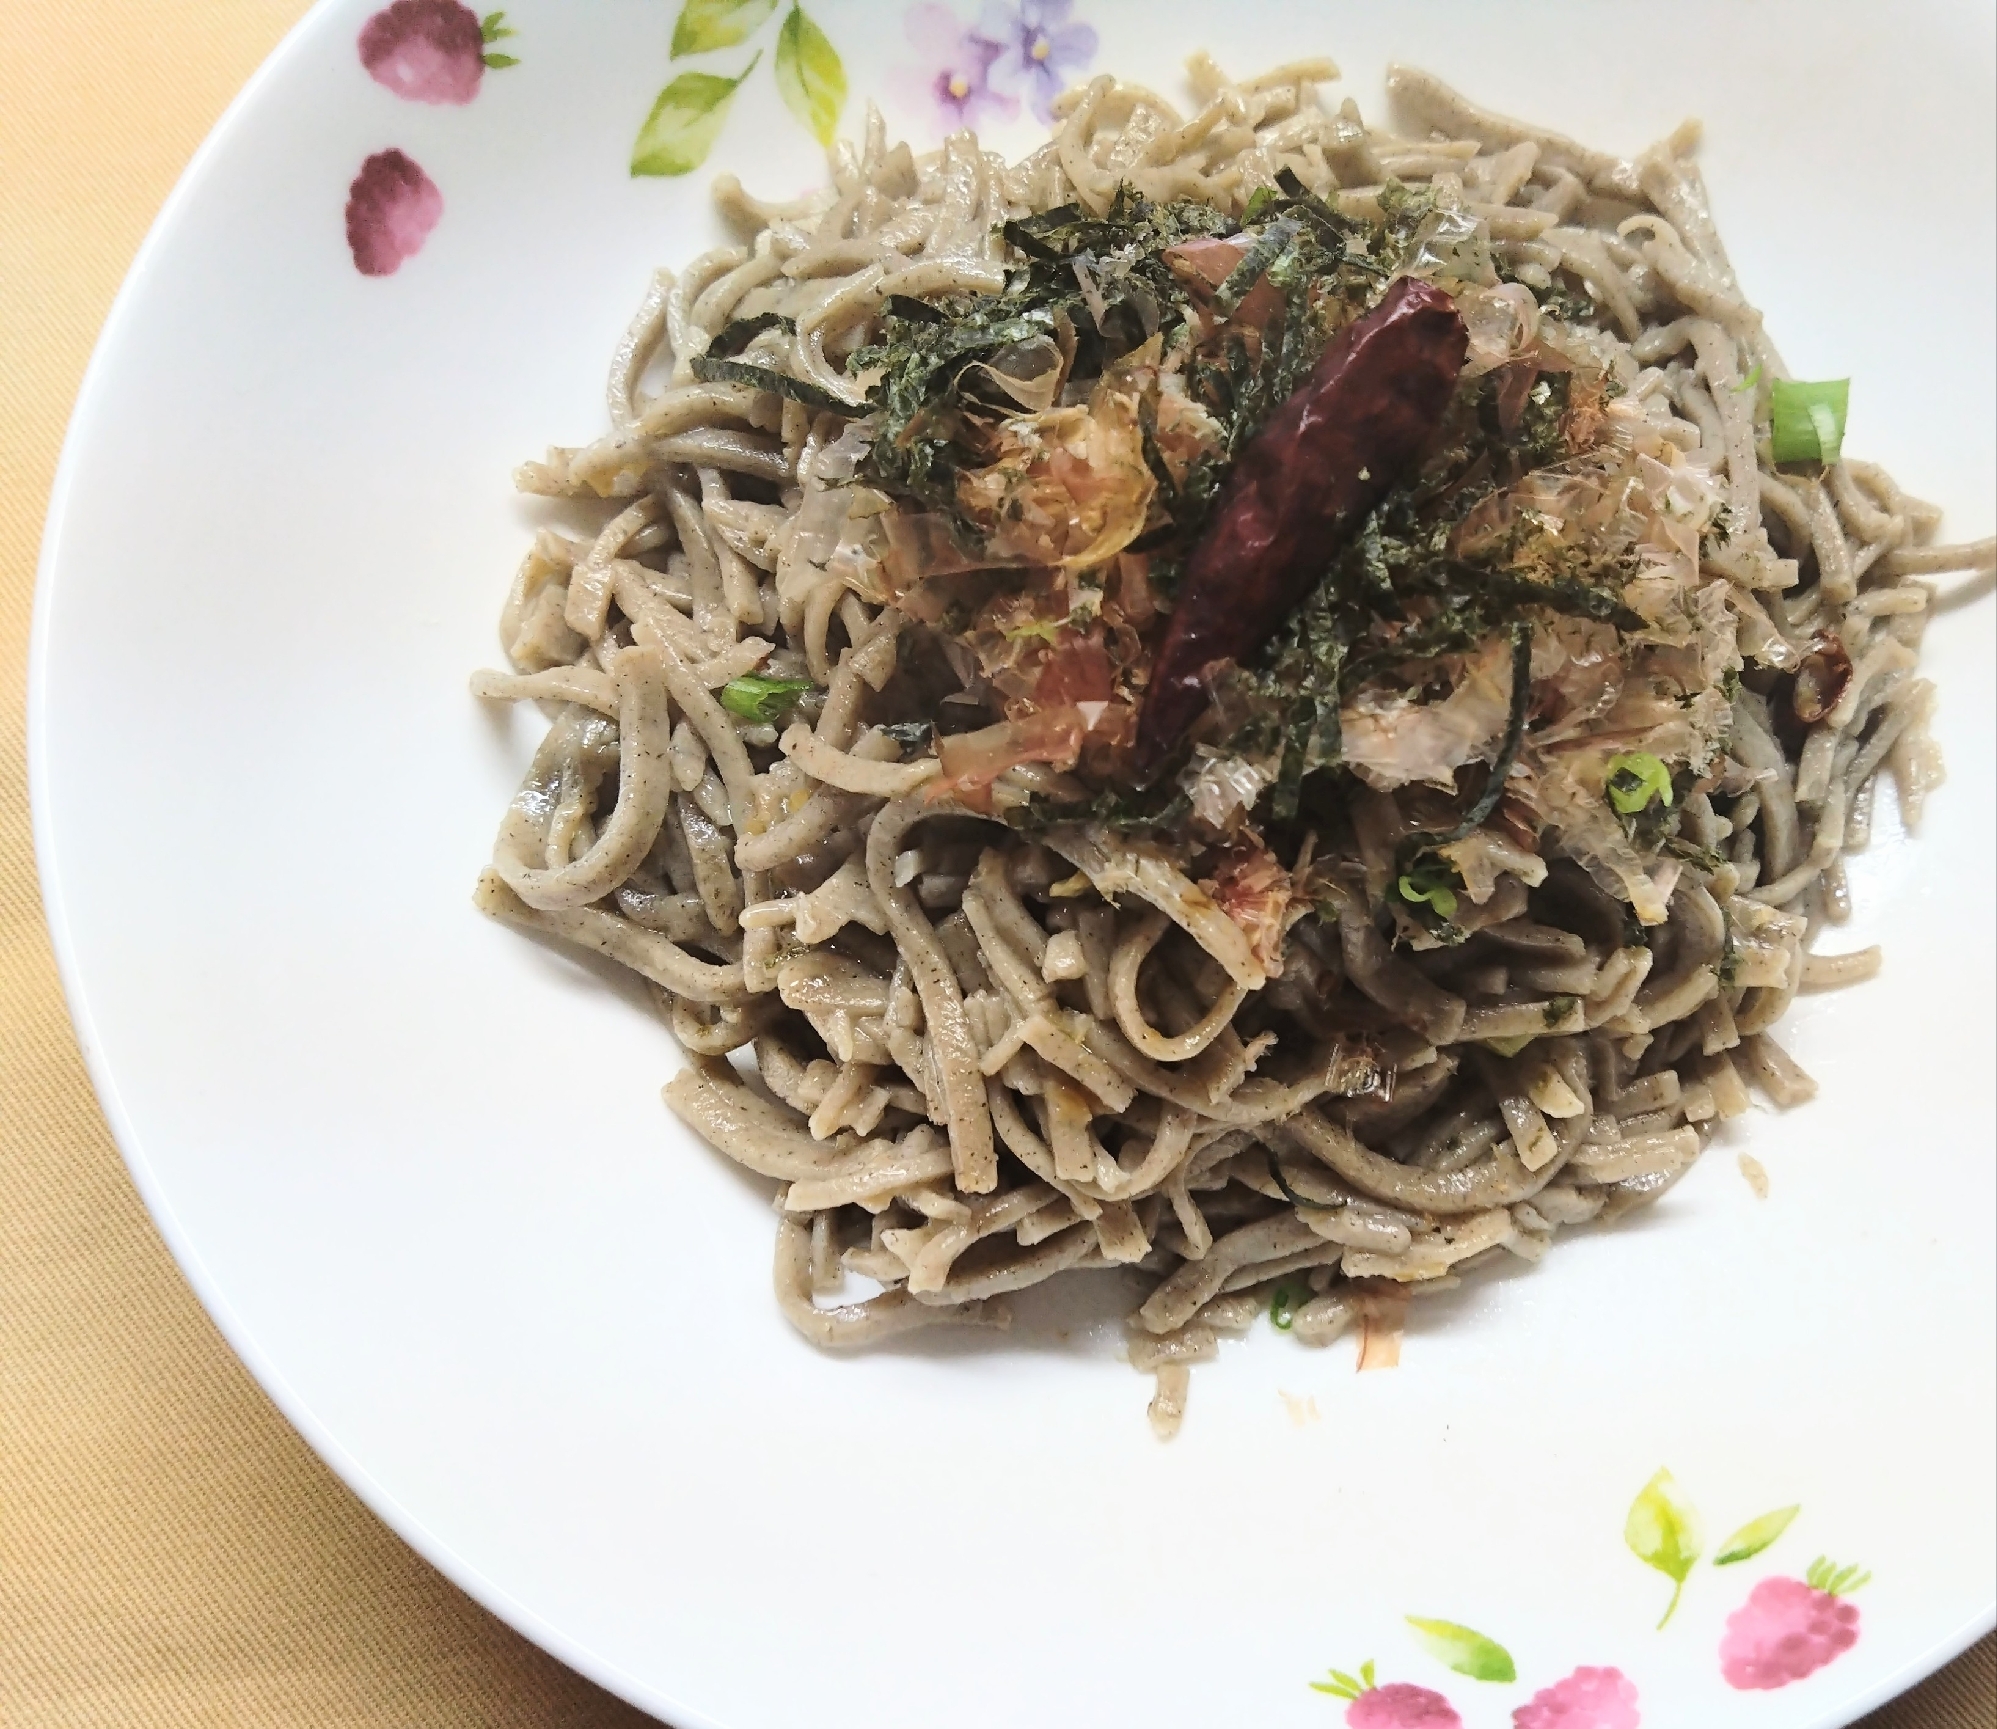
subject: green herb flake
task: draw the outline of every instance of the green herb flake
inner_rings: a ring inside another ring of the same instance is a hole
[[[1279,195],[1274,188],[1265,186],[1254,189],[1243,211],[1244,224],[1254,224],[1264,219],[1271,207],[1279,201]]]
[[[1052,646],[1056,644],[1066,623],[1065,619],[1030,618],[1024,622],[1001,633],[1007,642],[1017,642],[1031,639]]]
[[[1657,802],[1667,806],[1674,802],[1670,770],[1661,759],[1645,751],[1620,754],[1610,759],[1605,787],[1606,794],[1614,809],[1624,817],[1635,816]]]
[[[779,678],[750,674],[731,679],[719,692],[720,704],[731,713],[751,722],[761,724],[774,724],[786,715],[802,694],[814,688],[812,680]]]
[[[1840,460],[1848,407],[1849,379],[1813,382],[1776,379],[1770,386],[1771,429],[1771,453],[1775,463],[1815,461],[1830,465]]]

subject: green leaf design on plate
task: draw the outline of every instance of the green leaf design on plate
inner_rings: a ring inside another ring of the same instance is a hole
[[[661,93],[634,143],[630,172],[634,176],[675,176],[689,173],[700,165],[721,133],[734,92],[760,59],[760,52],[735,79],[694,72],[679,74]]]
[[[482,43],[490,44],[507,37],[515,36],[516,32],[504,23],[505,13],[502,9],[485,15],[480,21]]]
[[[754,33],[774,12],[777,0],[685,0],[675,24],[670,53],[673,59],[737,45]]]
[[[1624,1532],[1626,1544],[1638,1558],[1674,1581],[1673,1595],[1658,1625],[1660,1630],[1669,1622],[1679,1603],[1685,1581],[1702,1551],[1697,1515],[1678,1495],[1670,1471],[1661,1468],[1634,1500],[1628,1515]]]
[[[1806,1584],[1833,1597],[1846,1595],[1863,1587],[1872,1577],[1870,1571],[1856,1565],[1840,1567],[1821,1555],[1811,1565],[1806,1574]]]
[[[1726,1566],[1747,1560],[1767,1549],[1785,1532],[1800,1510],[1800,1505],[1791,1505],[1760,1516],[1744,1525],[1727,1539],[1713,1559],[1713,1566]]]
[[[490,69],[504,69],[520,64],[518,57],[502,52],[493,51],[483,54],[483,64]]]
[[[847,93],[847,83],[841,59],[821,29],[807,17],[800,5],[793,5],[779,33],[774,71],[785,106],[827,147],[832,141]]]
[[[1335,1669],[1328,1670],[1329,1680],[1307,1683],[1312,1690],[1352,1702],[1376,1686],[1374,1662],[1369,1659],[1361,1668],[1357,1676]]]
[[[1510,1654],[1494,1641],[1467,1627],[1446,1621],[1407,1616],[1407,1621],[1426,1650],[1451,1670],[1480,1682],[1510,1683],[1516,1680],[1516,1667]]]

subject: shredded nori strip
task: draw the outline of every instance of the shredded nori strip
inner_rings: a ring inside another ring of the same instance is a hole
[[[1282,1170],[1280,1153],[1274,1148],[1265,1146],[1266,1160],[1272,1179],[1292,1206],[1322,1211],[1336,1210],[1343,1202],[1312,1201],[1299,1194],[1286,1179]]]
[[[945,314],[935,306],[910,296],[897,293],[887,296],[883,303],[882,310],[885,316],[921,323],[940,323],[945,321]]]
[[[1461,840],[1479,828],[1501,800],[1511,768],[1516,761],[1523,738],[1525,714],[1530,695],[1531,675],[1532,626],[1523,619],[1513,625],[1512,687],[1505,738],[1481,794],[1451,828],[1441,831],[1416,831],[1404,839],[1399,850],[1399,871],[1406,874],[1423,852]]]
[[[1279,170],[1276,177],[1278,185],[1293,208],[1308,217],[1329,235],[1337,236],[1341,241],[1355,231],[1355,225],[1340,215],[1326,202],[1308,189],[1292,168],[1285,166]]]
[[[717,360],[733,358],[743,352],[756,337],[771,329],[781,329],[789,333],[795,333],[795,320],[775,312],[767,312],[730,321],[713,338],[705,351],[706,356]]]
[[[704,354],[692,358],[690,365],[695,377],[703,382],[740,384],[786,397],[811,408],[832,410],[850,415],[860,414],[863,410],[812,383],[751,363],[727,359],[716,359]]]
[[[1060,824],[1085,823],[1120,832],[1152,830],[1181,831],[1192,812],[1188,796],[1166,783],[1151,788],[1124,791],[1113,788],[1105,789],[1085,803],[1060,803],[1044,797],[1030,797],[1025,803],[1003,810],[999,818],[1016,831],[1036,835]]]
[[[1232,312],[1290,246],[1302,229],[1295,220],[1282,219],[1268,225],[1217,290],[1214,299],[1216,307],[1223,312]]]
[[[1432,191],[1391,182],[1379,192],[1382,220],[1350,219],[1288,168],[1254,196],[1240,221],[1193,201],[1151,202],[1123,184],[1100,216],[1075,202],[1000,225],[1011,256],[1004,292],[886,300],[873,344],[850,357],[848,373],[871,378],[867,406],[877,430],[859,477],[894,497],[944,517],[966,546],[981,545],[986,532],[960,502],[960,474],[988,465],[998,427],[1018,413],[981,370],[1010,345],[1058,338],[1068,359],[1065,403],[1082,401],[1092,381],[1155,333],[1169,353],[1192,337],[1181,371],[1188,396],[1220,424],[1219,446],[1173,475],[1148,402],[1139,412],[1144,462],[1157,483],[1152,519],[1129,549],[1149,557],[1151,590],[1168,606],[1232,462],[1267,419],[1304,382],[1338,328],[1378,300],[1384,281],[1406,266],[1435,207]],[[1375,679],[1420,691],[1440,661],[1508,632],[1527,658],[1535,608],[1637,631],[1646,623],[1621,600],[1619,572],[1599,573],[1527,531],[1463,555],[1456,531],[1477,504],[1535,469],[1563,459],[1572,374],[1543,377],[1515,417],[1500,413],[1495,374],[1463,381],[1435,455],[1366,517],[1305,603],[1251,663],[1233,670],[1235,730],[1208,743],[1276,768],[1265,810],[1279,823],[1297,817],[1307,777],[1341,765],[1340,707]],[[1189,816],[1189,800],[1166,785],[1147,797],[1105,790],[1083,805],[1036,797],[1005,815],[1017,829],[1087,819],[1118,829],[1167,828]],[[1488,816],[1518,750],[1529,679],[1514,678],[1513,722],[1483,798],[1453,834],[1416,837],[1426,847],[1460,838]],[[1246,249],[1217,291],[1166,254],[1196,237],[1238,238]],[[1281,297],[1279,308],[1258,294],[1252,322],[1237,314],[1264,281]],[[1076,265],[1087,265],[1095,293],[1085,295]]]

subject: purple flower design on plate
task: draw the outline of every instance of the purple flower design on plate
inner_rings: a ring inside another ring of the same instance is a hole
[[[478,94],[485,68],[485,45],[479,17],[457,0],[397,0],[368,19],[358,38],[359,57],[370,76],[400,97],[435,104],[465,105]]]
[[[398,148],[370,155],[352,183],[345,209],[346,234],[356,268],[366,276],[387,276],[420,250],[442,214],[443,202],[438,188],[415,162]]]
[[[1015,97],[991,88],[991,69],[1004,51],[1003,45],[966,29],[945,4],[929,3],[910,6],[905,16],[906,34],[919,59],[909,76],[929,93],[946,128],[974,128],[989,119],[1016,118],[1020,105]]]
[[[1017,5],[1000,0],[987,0],[973,32],[978,38],[997,44],[999,51],[989,68],[989,82],[995,90],[1024,96],[1031,111],[1044,122],[1053,121],[1052,101],[1089,66],[1098,48],[1098,32],[1086,23],[1069,22],[1074,0],[1020,0]]]
[[[505,11],[495,11],[481,18],[457,0],[396,0],[367,20],[356,43],[361,61],[370,76],[400,97],[425,103],[459,105],[469,103],[479,92],[484,70],[517,66],[518,58],[490,46],[516,34],[505,22]]]

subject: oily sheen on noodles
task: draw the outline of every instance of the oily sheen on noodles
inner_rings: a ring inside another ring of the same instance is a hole
[[[724,177],[715,195],[742,242],[657,277],[611,362],[605,436],[519,470],[525,491],[602,504],[594,538],[539,534],[500,618],[508,670],[474,677],[478,696],[540,702],[551,720],[476,891],[482,909],[640,972],[690,1057],[665,1098],[712,1146],[780,1186],[776,1299],[806,1337],[843,1348],[933,1323],[1004,1325],[1004,1294],[1081,1267],[1132,1272],[1131,1360],[1156,1374],[1155,1426],[1177,1428],[1190,1365],[1265,1311],[1310,1346],[1363,1322],[1368,1361],[1390,1360],[1402,1305],[1493,1254],[1538,1259],[1561,1227],[1609,1219],[1667,1190],[1755,1085],[1786,1107],[1814,1090],[1770,1032],[1797,990],[1869,977],[1879,954],[1812,955],[1818,930],[1848,915],[1843,856],[1866,843],[1883,770],[1910,825],[1940,773],[1915,655],[1944,571],[1990,572],[1992,546],[1934,546],[1937,512],[1840,450],[1843,396],[1790,380],[1716,233],[1686,127],[1631,161],[1478,109],[1422,72],[1393,71],[1394,132],[1319,94],[1336,69],[1310,60],[1237,82],[1197,56],[1194,112],[1107,77],[1065,96],[1054,137],[1014,165],[960,134],[921,158],[870,123],[812,198],[767,205]],[[1171,644],[1262,591],[1248,491],[1280,482],[1309,393],[1364,389],[1363,343],[1401,309],[1429,318],[1455,394],[1398,469],[1344,475],[1357,503],[1289,559],[1302,590],[1217,661]],[[1175,653],[1205,699],[1197,720],[1144,721],[1151,677]],[[838,1302],[849,1272],[880,1294]]]

